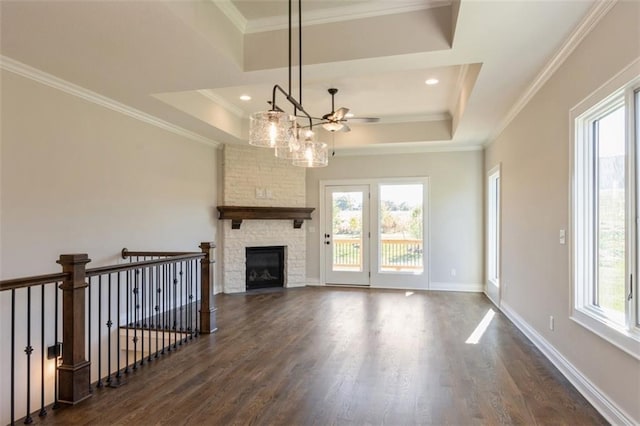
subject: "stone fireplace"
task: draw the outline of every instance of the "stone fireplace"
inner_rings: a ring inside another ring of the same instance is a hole
[[[223,197],[221,205],[231,206],[278,207],[304,207],[306,202],[305,185],[305,170],[291,165],[288,161],[275,158],[272,150],[248,146],[226,145],[224,149],[223,162]],[[295,228],[292,220],[267,220],[257,219],[243,220],[239,229],[232,229],[232,221],[224,218],[222,236],[219,245],[222,252],[222,288],[225,293],[246,292],[247,286],[246,249],[253,247],[287,247],[284,251],[284,287],[298,287],[306,285],[306,229],[308,222],[304,222],[300,228]]]

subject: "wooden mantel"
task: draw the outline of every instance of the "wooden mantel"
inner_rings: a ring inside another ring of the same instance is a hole
[[[282,207],[258,207],[236,206],[218,206],[219,215],[219,219],[231,219],[232,223],[232,229],[240,229],[242,221],[251,219],[258,220],[293,220],[293,227],[297,229],[301,228],[304,220],[311,220],[311,213],[315,210],[314,208]]]

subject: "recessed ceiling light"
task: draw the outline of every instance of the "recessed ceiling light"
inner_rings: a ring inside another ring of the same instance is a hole
[[[244,101],[248,101],[252,99],[251,96],[247,95],[241,95],[240,98],[240,100]]]
[[[345,114],[346,119],[347,118],[351,118],[354,117],[354,114],[352,113],[349,113]]]
[[[430,78],[425,81],[425,83],[428,85],[433,85],[438,84],[439,80],[435,78]]]

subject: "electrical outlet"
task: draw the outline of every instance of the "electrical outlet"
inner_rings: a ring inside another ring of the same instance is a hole
[[[549,329],[553,331],[554,329],[554,318],[555,317],[551,316],[549,318]]]
[[[563,245],[566,244],[566,233],[565,229],[560,229],[559,234],[559,243]]]
[[[452,268],[451,271],[451,276],[454,277],[457,275],[457,272],[455,268]]]

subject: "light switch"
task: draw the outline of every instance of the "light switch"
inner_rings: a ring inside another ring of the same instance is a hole
[[[559,243],[564,245],[565,243],[566,245],[566,234],[565,229],[560,229],[559,234]]]

